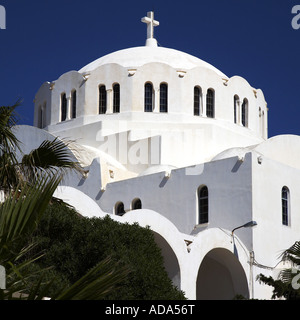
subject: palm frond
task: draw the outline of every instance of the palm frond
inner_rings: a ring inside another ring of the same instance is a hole
[[[68,149],[66,143],[58,139],[51,141],[47,140],[42,143],[38,148],[31,151],[30,154],[24,156],[21,163],[22,168],[25,175],[31,179],[33,179],[41,175],[46,174],[54,175],[62,172],[65,173],[66,169],[70,169],[75,170],[81,172],[82,169],[71,153]]]
[[[104,298],[106,294],[110,292],[114,289],[127,277],[129,273],[129,269],[123,267],[117,268],[110,258],[106,258],[106,259],[102,261],[93,268],[84,276],[80,279],[73,285],[69,288],[65,290],[61,293],[54,297],[55,300],[100,300]]]
[[[9,252],[8,248],[17,240],[26,235],[33,232],[47,207],[51,198],[61,179],[56,177],[50,178],[52,179],[43,178],[37,181],[32,185],[23,186],[22,190],[13,192],[8,196],[5,202],[0,205],[0,261],[1,257],[4,253],[8,254]]]
[[[19,141],[16,137],[14,133],[12,128],[16,125],[18,118],[17,114],[15,110],[19,105],[20,105],[21,101],[17,101],[15,105],[11,106],[0,106],[0,152],[2,153],[12,149],[13,148],[18,148],[19,150]]]
[[[288,249],[283,252],[282,257],[282,261],[285,262],[289,262],[295,265],[300,266],[300,241],[297,241]]]

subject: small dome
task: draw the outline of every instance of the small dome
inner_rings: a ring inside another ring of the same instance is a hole
[[[103,65],[113,63],[118,64],[124,67],[131,68],[136,68],[152,62],[164,63],[169,65],[175,69],[180,70],[187,70],[192,69],[196,67],[203,67],[212,70],[222,77],[228,77],[216,68],[208,63],[198,58],[186,53],[173,49],[161,47],[149,46],[144,47],[137,47],[120,50],[109,54],[102,57],[98,59],[79,70],[79,73],[88,73]]]

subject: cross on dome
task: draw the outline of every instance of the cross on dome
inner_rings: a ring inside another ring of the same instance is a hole
[[[154,38],[154,27],[159,26],[159,22],[155,20],[154,19],[154,13],[155,12],[151,11],[147,13],[147,17],[145,17],[141,19],[142,22],[147,24],[147,40],[146,45],[149,46],[156,45],[157,47],[157,43],[155,39]]]

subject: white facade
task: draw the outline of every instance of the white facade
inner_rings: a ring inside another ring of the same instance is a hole
[[[87,216],[102,216],[109,214],[112,218],[122,222],[137,222],[142,226],[150,226],[164,255],[166,268],[173,282],[184,291],[189,299],[231,299],[237,294],[257,298],[271,298],[270,288],[259,284],[255,279],[259,273],[274,275],[278,254],[296,242],[300,225],[300,219],[296,211],[300,206],[299,188],[300,180],[298,159],[300,140],[299,136],[281,136],[268,139],[267,106],[262,90],[253,88],[245,79],[238,76],[229,78],[219,70],[202,60],[180,51],[159,47],[153,36],[153,27],[159,24],[150,12],[142,21],[148,24],[148,38],[144,47],[130,48],[106,55],[77,71],[68,72],[55,81],[44,83],[36,94],[34,126],[41,128],[19,127],[18,133],[26,142],[27,149],[38,147],[40,139],[58,137],[72,140],[71,149],[74,155],[89,172],[86,178],[71,174],[57,191],[57,195],[74,206],[78,211]],[[252,220],[257,221],[257,227],[238,229],[232,237],[231,230]],[[288,191],[287,209],[283,209],[282,191],[285,186]]]

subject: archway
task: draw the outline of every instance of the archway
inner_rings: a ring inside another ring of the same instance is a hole
[[[230,300],[239,295],[249,299],[249,292],[247,280],[245,272],[237,257],[229,250],[222,248],[215,248],[208,252],[202,261],[198,272],[196,288],[196,298],[199,300]]]
[[[164,266],[170,279],[172,280],[173,285],[181,289],[180,267],[179,266],[178,260],[173,250],[165,239],[159,234],[155,232],[153,232],[154,234],[154,238],[157,245],[161,250],[162,255],[164,259]]]

